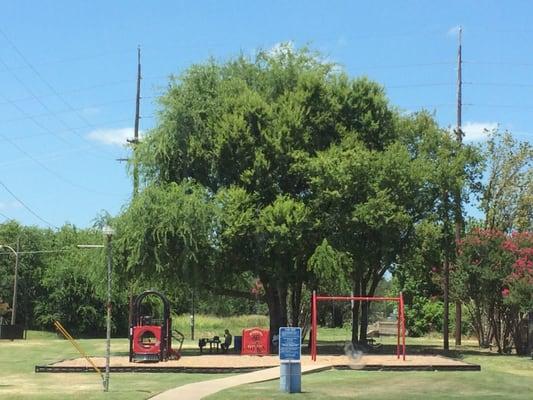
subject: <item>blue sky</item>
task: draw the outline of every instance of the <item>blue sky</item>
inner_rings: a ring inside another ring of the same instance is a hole
[[[27,224],[60,226],[67,221],[86,228],[102,209],[115,215],[130,200],[132,184],[124,165],[115,159],[129,156],[122,144],[133,132],[137,44],[142,46],[143,64],[141,131],[147,131],[154,125],[155,99],[164,87],[168,74],[177,73],[212,56],[221,60],[243,53],[252,55],[259,49],[269,49],[282,42],[292,41],[296,47],[307,44],[342,66],[352,76],[366,75],[384,85],[392,103],[408,112],[424,108],[434,111],[442,127],[453,126],[455,119],[455,101],[457,26],[463,26],[464,90],[463,122],[469,140],[481,140],[483,129],[498,125],[515,133],[521,140],[533,139],[533,3],[526,1],[306,1],[62,1],[20,1],[3,3],[0,24],[0,183],[0,222],[10,217]],[[27,205],[34,213],[28,212],[12,194]]]

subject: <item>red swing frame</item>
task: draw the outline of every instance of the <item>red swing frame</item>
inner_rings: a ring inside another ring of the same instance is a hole
[[[318,314],[317,303],[319,301],[386,301],[397,302],[398,306],[397,339],[397,358],[399,359],[401,353],[405,362],[406,356],[406,352],[405,339],[406,333],[403,295],[401,292],[398,297],[378,297],[356,296],[317,296],[316,291],[313,290],[311,302],[311,333],[310,337],[311,343],[311,359],[316,362],[317,354],[317,316]],[[402,342],[400,345],[400,338],[401,337]]]

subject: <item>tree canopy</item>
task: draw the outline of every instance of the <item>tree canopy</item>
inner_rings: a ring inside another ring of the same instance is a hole
[[[288,322],[298,325],[305,291],[327,286],[332,291],[331,278],[340,276],[356,293],[372,295],[385,272],[399,267],[399,261],[409,254],[418,224],[429,218],[440,221],[448,210],[443,207],[457,188],[461,191],[473,178],[478,159],[470,147],[459,148],[427,112],[404,114],[390,104],[382,86],[365,78],[352,78],[308,49],[295,50],[287,45],[275,53],[261,52],[253,59],[244,56],[222,63],[213,60],[191,67],[178,77],[172,77],[167,91],[161,98],[157,124],[138,147],[135,160],[142,174],[144,189],[120,217],[123,265],[127,271],[154,276],[161,280],[182,279],[190,285],[201,286],[242,297],[250,297],[246,287],[259,277],[269,309],[272,330]],[[366,337],[367,308],[362,307],[361,336]],[[355,327],[359,322],[359,304],[354,312]]]

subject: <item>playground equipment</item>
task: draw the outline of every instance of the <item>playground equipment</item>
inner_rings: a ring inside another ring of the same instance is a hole
[[[133,304],[132,315],[132,319],[130,327],[130,341],[129,358],[130,362],[156,362],[165,361],[169,359],[179,359],[184,339],[184,335],[177,330],[172,330],[172,321],[170,317],[170,304],[167,298],[162,294],[153,290],[148,290],[136,297]],[[143,303],[149,296],[155,296],[161,300],[163,307],[163,314],[161,319],[157,319],[152,315],[143,315]],[[179,343],[179,349],[172,349],[172,337]]]
[[[250,328],[242,330],[242,345],[241,354],[246,355],[266,355],[270,353],[270,331],[266,329],[256,328]]]
[[[397,335],[397,358],[399,359],[401,353],[404,361],[406,356],[405,339],[406,333],[403,295],[400,293],[399,297],[379,297],[357,296],[317,296],[315,291],[313,290],[311,302],[311,334],[310,338],[311,342],[311,357],[313,361],[316,361],[317,353],[317,316],[318,312],[317,303],[319,301],[388,301],[397,302],[398,306]],[[400,337],[402,342],[400,345]]]
[[[84,357],[94,370],[100,376],[105,388],[105,380],[104,375],[101,371],[87,354],[70,334],[63,326],[59,321],[55,320],[53,324],[59,333],[72,344],[75,349],[79,352],[82,357]]]

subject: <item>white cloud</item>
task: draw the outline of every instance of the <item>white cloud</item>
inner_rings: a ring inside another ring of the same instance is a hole
[[[458,35],[461,28],[459,25],[457,25],[452,27],[447,31],[447,35],[449,36],[456,37]]]
[[[279,56],[284,54],[288,52],[289,51],[293,51],[294,49],[294,42],[292,41],[288,41],[286,42],[279,42],[273,45],[267,52],[270,56]]]
[[[110,128],[106,129],[97,129],[92,131],[88,133],[87,138],[93,141],[95,141],[106,145],[123,146],[127,145],[127,140],[133,138],[134,134],[133,128]],[[139,135],[142,135],[141,131]]]
[[[462,127],[463,132],[465,141],[480,141],[485,140],[488,136],[490,132],[498,128],[498,123],[494,122],[466,122]]]
[[[11,201],[13,202],[0,202],[0,210],[5,210],[22,208],[20,203],[16,201]]]

